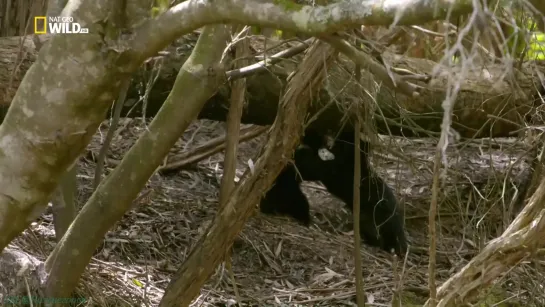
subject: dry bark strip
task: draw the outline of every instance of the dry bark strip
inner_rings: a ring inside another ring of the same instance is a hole
[[[273,125],[268,143],[257,161],[254,170],[247,170],[241,182],[233,192],[227,203],[218,212],[210,227],[195,246],[192,252],[172,279],[159,306],[188,306],[224,256],[226,250],[232,243],[244,225],[245,221],[251,216],[254,206],[272,183],[293,153],[303,131],[303,122],[314,91],[322,82],[325,77],[324,68],[332,59],[333,49],[323,42],[317,42],[308,50],[305,58],[291,80],[286,93],[282,100],[277,119]]]

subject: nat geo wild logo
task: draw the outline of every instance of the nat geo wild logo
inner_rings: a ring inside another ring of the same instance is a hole
[[[73,17],[65,16],[67,17],[57,17],[36,16],[34,19],[34,34],[71,34],[88,33],[88,28],[84,28],[78,23],[74,21]]]

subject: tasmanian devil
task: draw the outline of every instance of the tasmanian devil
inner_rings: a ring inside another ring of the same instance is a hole
[[[360,141],[361,168],[360,199],[360,232],[365,242],[370,245],[379,247],[389,252],[393,249],[400,256],[405,252],[407,245],[404,229],[403,214],[401,209],[391,188],[372,170],[367,156],[369,148],[368,142]],[[353,211],[353,201],[354,163],[355,151],[353,131],[343,131],[333,142],[328,135],[321,136],[318,132],[309,131],[303,140],[303,146],[312,149],[313,155],[301,149],[295,152],[295,164],[298,168],[303,169],[306,176],[320,181],[332,195],[340,199]],[[322,139],[321,146],[317,140]]]
[[[262,213],[287,215],[308,226],[311,220],[308,200],[301,190],[299,185],[303,181],[321,181],[330,193],[341,200],[353,211],[354,147],[354,131],[344,131],[335,140],[331,135],[312,130],[307,128],[299,146],[294,153],[295,165],[290,163],[283,169],[271,188],[265,195],[260,204],[260,208]],[[402,211],[399,207],[393,191],[370,167],[368,159],[369,144],[360,140],[361,156],[360,213],[360,233],[367,244],[379,247],[389,252],[393,249],[400,256],[406,249],[407,245],[404,232]]]

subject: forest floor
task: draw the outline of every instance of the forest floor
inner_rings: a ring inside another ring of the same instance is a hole
[[[81,281],[78,292],[89,300],[89,306],[157,306],[172,276],[212,221],[216,212],[222,167],[223,153],[218,153],[192,166],[169,175],[153,175],[142,193],[148,193],[111,230],[98,248]],[[234,273],[242,301],[249,306],[353,306],[355,301],[352,224],[352,218],[342,202],[330,196],[319,183],[306,182],[303,189],[309,198],[314,223],[309,229],[287,218],[261,215],[258,208],[234,243],[232,257]],[[491,239],[501,234],[513,217],[507,213],[517,183],[521,181],[526,164],[519,158],[529,150],[512,139],[467,141],[448,148],[448,172],[441,184],[439,196],[437,279],[439,285],[463,267]],[[430,204],[433,162],[437,140],[392,138],[384,137],[372,157],[374,167],[396,192],[399,201],[405,205],[406,229],[412,250],[406,259],[396,260],[384,252],[363,244],[361,251],[368,306],[390,306],[394,289],[398,288],[405,306],[421,306],[428,296],[428,238],[428,208]],[[540,269],[542,258],[520,263],[484,294],[488,303],[479,306],[515,306],[522,301],[524,306],[545,306],[544,275]],[[43,260],[55,246],[52,215],[47,212],[14,243]],[[202,289],[201,294],[192,306],[230,306],[235,298],[228,272],[220,266]],[[193,123],[171,151],[171,156],[189,150],[225,133],[225,124],[206,120],[200,120]],[[105,121],[88,148],[89,153],[80,159],[78,173],[79,205],[83,205],[91,194],[95,165],[90,156],[97,156],[109,124]],[[141,120],[122,119],[109,153],[106,172],[111,171],[136,140],[145,127]],[[255,162],[255,156],[265,138],[260,136],[239,146],[237,177],[241,177],[250,159]]]

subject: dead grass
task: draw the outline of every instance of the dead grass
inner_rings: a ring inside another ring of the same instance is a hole
[[[88,302],[89,306],[157,306],[172,274],[183,261],[213,218],[216,210],[221,172],[222,154],[216,154],[193,167],[169,176],[153,175],[139,203],[110,231],[88,267],[78,291]],[[251,306],[276,305],[340,306],[349,305],[355,300],[352,252],[351,217],[342,203],[329,195],[316,183],[305,183],[305,193],[309,196],[315,224],[307,229],[286,218],[262,216],[258,212],[247,224],[234,245],[233,266],[243,301]],[[448,152],[450,169],[441,189],[439,212],[437,280],[442,282],[468,262],[484,243],[502,232],[509,220],[505,213],[514,190],[510,182],[520,182],[525,163],[514,163],[527,149],[511,140],[496,140],[494,144],[478,141],[461,144]],[[408,237],[412,247],[408,260],[398,262],[396,274],[401,274],[404,306],[421,305],[427,297],[427,210],[430,202],[431,170],[435,146],[433,140],[385,138],[373,159],[376,169],[397,192],[399,198],[405,205]],[[505,299],[510,303],[520,301],[526,306],[541,306],[545,303],[541,258],[526,262],[515,268],[496,284],[493,294],[495,303]],[[389,306],[394,289],[393,259],[382,251],[363,245],[362,252],[365,289],[371,306]],[[16,241],[16,245],[44,260],[54,245],[52,217],[49,211]],[[220,267],[202,290],[193,306],[228,306],[233,302],[234,294],[226,273]],[[192,125],[173,149],[172,154],[185,151],[224,133],[224,124],[201,120]],[[144,128],[141,121],[125,119],[120,125],[109,155],[109,159],[121,159]],[[82,205],[90,195],[95,166],[88,156],[79,162],[79,200]],[[253,158],[263,140],[258,138],[240,145],[237,176],[242,176],[248,160]],[[107,128],[105,124],[89,146],[89,152],[98,154],[101,139]],[[501,191],[505,179],[507,188]]]

